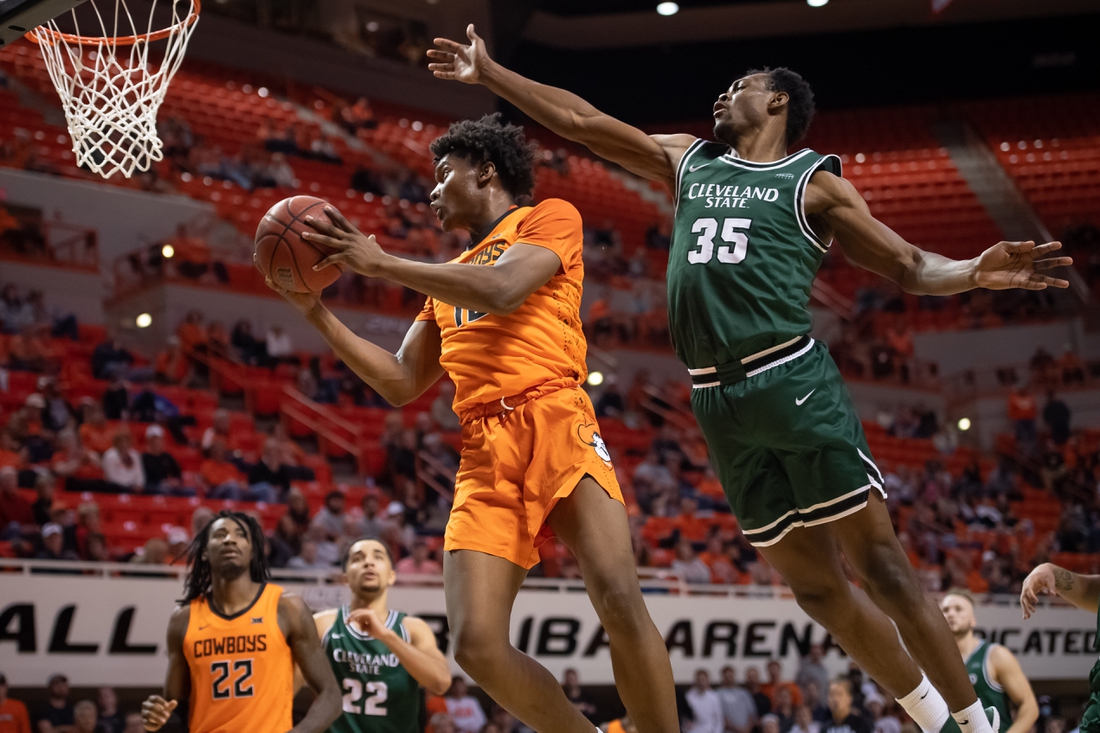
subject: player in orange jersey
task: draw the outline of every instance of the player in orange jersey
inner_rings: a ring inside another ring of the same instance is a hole
[[[160,730],[183,697],[189,701],[188,729],[193,733],[322,733],[341,713],[340,691],[320,644],[310,610],[300,598],[267,581],[269,577],[262,530],[256,521],[244,513],[222,511],[196,537],[190,549],[186,594],[170,618],[167,638],[169,665],[163,696],[151,695],[142,705],[142,718],[146,731]],[[295,727],[291,718],[295,662],[309,684],[318,694],[304,719]]]
[[[393,405],[409,403],[447,372],[457,387],[454,406],[462,422],[463,447],[454,503],[445,536],[445,593],[456,660],[473,679],[510,713],[538,732],[592,733],[594,727],[572,706],[549,671],[511,646],[508,636],[511,608],[529,569],[539,561],[537,547],[554,532],[576,555],[591,599],[607,633],[620,696],[642,733],[679,731],[671,669],[666,648],[644,605],[634,565],[626,511],[606,446],[600,438],[592,404],[581,387],[587,375],[586,346],[579,315],[583,278],[581,218],[572,204],[551,198],[534,206],[517,206],[534,188],[533,155],[521,129],[491,117],[457,123],[432,145],[437,183],[430,202],[444,229],[470,231],[473,244],[451,264],[428,264],[388,255],[332,208],[310,223],[317,230],[307,238],[340,250],[320,266],[341,261],[363,275],[385,278],[428,295],[428,301],[395,355],[354,335],[321,304],[318,294],[280,293],[308,318],[345,363]]]

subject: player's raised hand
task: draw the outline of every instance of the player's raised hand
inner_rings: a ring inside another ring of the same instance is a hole
[[[269,277],[265,277],[265,284],[274,291],[280,295],[304,315],[308,315],[313,310],[320,304],[321,296],[320,292],[300,293],[289,291],[281,287]]]
[[[380,618],[374,610],[369,608],[362,608],[352,611],[347,618],[350,622],[356,624],[363,632],[368,634],[378,640],[383,641],[387,635],[394,632],[386,627],[384,620]]]
[[[316,217],[306,217],[304,222],[316,231],[304,231],[301,236],[308,241],[325,245],[338,251],[315,265],[312,269],[317,270],[336,263],[344,263],[359,275],[374,276],[381,260],[386,256],[373,235],[364,235],[339,212],[335,208],[325,207],[326,218]]]
[[[428,67],[437,78],[460,81],[469,84],[479,83],[481,72],[491,61],[486,50],[484,42],[475,31],[474,24],[467,26],[467,34],[470,44],[464,45],[458,42],[443,38],[433,39],[437,48],[427,50],[427,56],[434,61]]]
[[[1062,248],[1061,242],[1052,242],[1040,245],[1029,242],[1001,242],[986,250],[978,259],[975,275],[975,283],[979,287],[995,290],[1018,288],[1030,290],[1043,290],[1048,287],[1069,288],[1069,281],[1042,274],[1046,270],[1072,265],[1072,257],[1047,257],[1045,256]]]
[[[1056,595],[1056,581],[1052,564],[1044,563],[1035,568],[1025,579],[1022,585],[1020,600],[1023,611],[1023,616],[1025,620],[1030,618],[1035,611],[1040,594]]]
[[[165,725],[178,704],[176,700],[167,701],[156,695],[152,695],[143,702],[141,713],[144,728],[148,731],[156,731]]]

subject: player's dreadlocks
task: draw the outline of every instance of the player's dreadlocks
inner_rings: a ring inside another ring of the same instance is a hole
[[[522,127],[502,122],[499,112],[475,120],[464,120],[452,124],[446,133],[432,142],[430,147],[436,161],[449,154],[456,154],[475,165],[492,162],[495,166],[505,191],[515,199],[530,195],[534,187],[534,163],[535,145],[527,142]]]
[[[242,512],[222,510],[196,535],[188,550],[188,560],[189,572],[185,581],[185,597],[178,602],[182,604],[209,594],[212,588],[212,570],[210,560],[202,557],[209,541],[211,529],[216,520],[224,518],[232,520],[245,530],[249,536],[252,552],[249,570],[252,582],[261,583],[266,581],[271,577],[267,558],[265,537],[262,528],[254,518]]]
[[[810,86],[799,74],[784,67],[775,68],[763,67],[765,68],[748,71],[746,75],[765,74],[769,77],[768,89],[772,91],[782,91],[787,93],[789,98],[788,105],[786,131],[786,140],[788,147],[799,141],[805,136],[815,111],[814,95]]]

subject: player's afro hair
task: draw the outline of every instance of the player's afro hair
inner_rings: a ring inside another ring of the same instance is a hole
[[[765,74],[769,77],[768,89],[772,91],[782,91],[787,93],[789,98],[786,131],[786,140],[788,147],[799,141],[806,135],[815,111],[814,95],[810,86],[801,75],[784,67],[775,68],[763,67],[765,68],[748,71],[746,75]]]
[[[436,162],[448,154],[456,154],[474,165],[492,162],[495,166],[503,188],[514,200],[530,195],[534,187],[534,170],[535,146],[527,141],[521,127],[508,123],[503,123],[499,112],[474,120],[464,120],[452,124],[446,133],[432,142],[430,147]]]

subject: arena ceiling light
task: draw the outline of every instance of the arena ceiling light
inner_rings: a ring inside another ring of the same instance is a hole
[[[587,379],[587,383],[591,386],[597,386],[601,385],[604,381],[604,376],[602,372],[598,371],[591,371]]]
[[[964,417],[958,420],[957,426],[959,430],[964,432],[969,430],[972,424],[969,418]]]
[[[152,316],[148,313],[142,313],[135,318],[135,323],[138,328],[142,329],[146,328],[150,326],[152,322]]]
[[[679,10],[679,5],[675,2],[662,2],[657,5],[656,9],[657,13],[663,16],[670,16],[676,14]]]
[[[174,258],[175,251],[174,247],[170,244],[165,244],[162,248],[161,253],[164,258],[169,259]]]
[[[807,0],[808,5],[812,7],[821,7],[827,4],[830,0]]]

